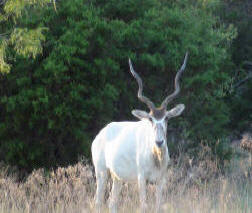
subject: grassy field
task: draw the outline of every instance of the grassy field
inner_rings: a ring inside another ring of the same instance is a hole
[[[163,212],[176,213],[252,213],[252,172],[251,165],[252,161],[251,152],[242,150],[238,147],[235,148],[237,155],[225,167],[225,172],[219,170],[217,162],[213,160],[207,147],[202,147],[201,158],[196,161],[189,158],[186,154],[182,154],[176,161],[172,162],[167,174],[167,183],[165,187],[164,192],[162,207]],[[1,165],[0,174],[0,213],[46,212],[55,213],[70,212],[68,213],[94,212],[94,207],[95,179],[93,175],[93,168],[87,163],[81,161],[75,165],[64,168],[59,168],[55,171],[47,172],[42,169],[36,170],[31,174],[22,182],[17,181],[17,177],[10,167]],[[137,184],[125,184],[120,197],[120,212],[139,212],[139,207],[137,188]],[[155,185],[148,185],[148,198],[149,212],[154,212],[155,195],[154,197]],[[108,212],[107,205],[104,208],[104,212]],[[112,186],[108,181],[108,189]],[[108,197],[109,193],[105,195]]]

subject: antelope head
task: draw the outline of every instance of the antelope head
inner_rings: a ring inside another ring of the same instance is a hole
[[[177,73],[175,79],[175,90],[172,94],[167,96],[162,103],[160,107],[156,107],[152,101],[143,95],[143,85],[142,81],[140,77],[134,70],[130,58],[129,61],[130,70],[132,74],[137,81],[139,87],[137,97],[138,95],[139,100],[147,105],[150,110],[150,112],[149,113],[145,111],[139,110],[133,110],[132,113],[133,115],[141,120],[143,119],[147,119],[151,123],[153,132],[153,140],[157,148],[161,148],[165,146],[166,146],[166,138],[167,126],[167,122],[170,118],[178,116],[182,113],[185,108],[184,104],[180,104],[170,110],[167,110],[167,106],[169,102],[170,102],[179,94],[180,90],[179,80],[181,75],[185,69],[187,61],[188,55],[188,53],[186,53],[183,64]]]

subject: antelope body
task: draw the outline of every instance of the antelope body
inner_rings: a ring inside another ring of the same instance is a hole
[[[171,118],[180,115],[185,108],[183,104],[178,105],[170,111],[166,111],[167,104],[180,92],[179,79],[181,74],[184,70],[186,65],[188,54],[186,54],[183,65],[178,72],[175,79],[175,91],[164,100],[161,107],[157,108],[149,99],[142,94],[142,80],[134,70],[129,59],[130,71],[137,80],[139,87],[138,94],[138,98],[147,105],[150,110],[149,113],[139,110],[133,110],[132,114],[141,120],[137,122],[113,122],[104,127],[95,138],[92,144],[92,157],[95,170],[97,184],[96,195],[96,203],[97,211],[100,212],[104,197],[106,182],[109,172],[113,180],[112,191],[110,199],[110,212],[114,213],[117,212],[117,202],[121,187],[123,182],[137,182],[139,187],[139,191],[141,207],[141,212],[146,212],[147,207],[146,202],[146,181],[157,182],[156,198],[157,212],[159,211],[162,192],[162,187],[165,182],[164,176],[170,159],[166,139],[167,121]]]

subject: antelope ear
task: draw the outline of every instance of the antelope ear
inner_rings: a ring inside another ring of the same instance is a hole
[[[133,115],[141,120],[142,119],[149,119],[150,117],[150,116],[147,112],[140,110],[132,110],[132,113]]]
[[[185,108],[185,105],[184,104],[180,104],[178,105],[169,111],[166,112],[166,117],[169,118],[175,117],[181,115],[181,114]]]

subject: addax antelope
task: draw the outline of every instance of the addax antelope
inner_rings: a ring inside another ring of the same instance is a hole
[[[156,196],[157,213],[159,211],[162,192],[162,187],[165,181],[164,175],[167,169],[168,163],[170,159],[166,140],[167,122],[170,118],[179,116],[186,107],[181,103],[171,110],[167,111],[167,105],[179,94],[180,90],[179,79],[186,66],[188,55],[186,52],[183,64],[177,73],[175,79],[175,91],[170,95],[165,98],[160,107],[157,108],[152,101],[143,95],[143,86],[141,78],[134,70],[130,58],[129,63],[130,70],[137,82],[139,87],[138,92],[138,96],[139,100],[146,104],[150,111],[149,113],[139,110],[133,110],[131,113],[141,121],[135,122],[124,121],[122,122],[113,122],[104,127],[95,138],[92,144],[92,158],[95,170],[97,184],[96,195],[96,208],[99,213],[101,210],[101,206],[103,202],[106,182],[109,172],[113,180],[112,190],[109,204],[110,212],[117,213],[117,202],[121,187],[123,182],[130,182],[137,181],[139,188],[139,192],[141,207],[141,212],[146,212],[147,207],[146,200],[146,180],[157,183]]]

